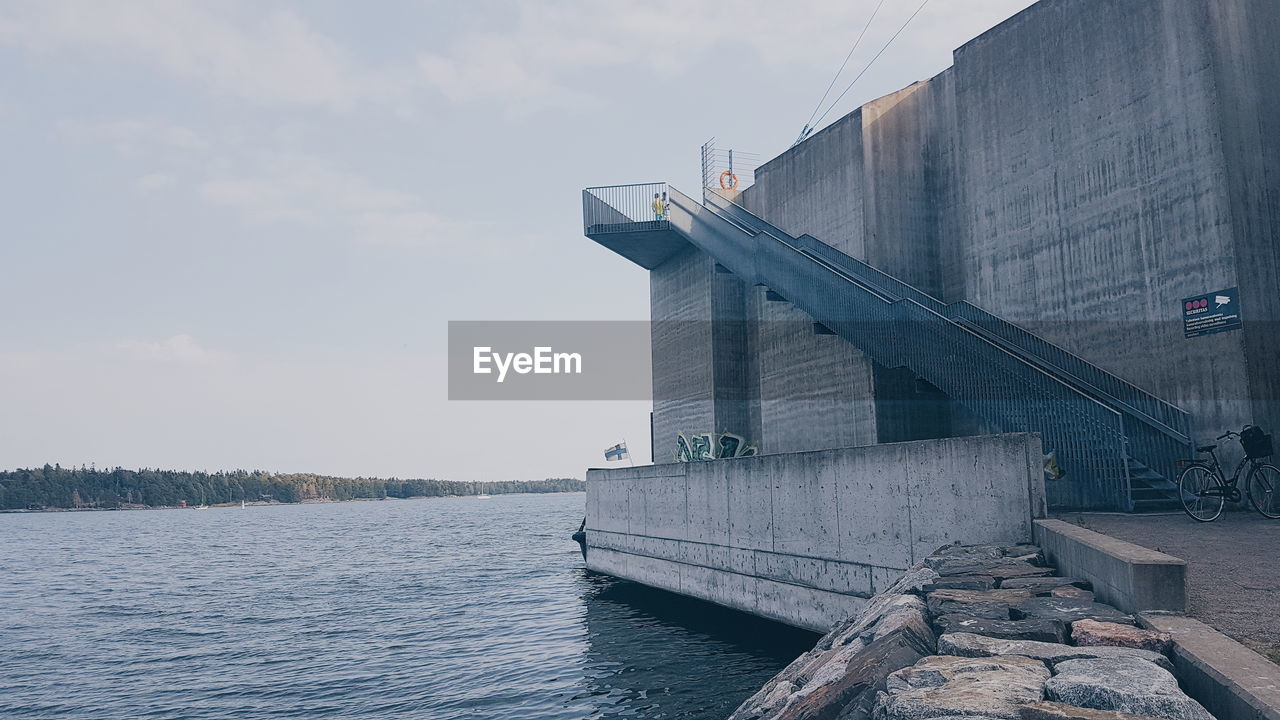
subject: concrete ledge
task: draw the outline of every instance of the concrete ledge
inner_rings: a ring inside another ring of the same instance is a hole
[[[1035,541],[1043,550],[1050,565],[1056,566],[1061,574],[1090,580],[1098,599],[1131,613],[1152,610],[1183,612],[1186,604],[1186,563],[1180,559],[1058,520],[1036,520],[1034,524]]]
[[[1280,667],[1201,622],[1183,616],[1144,612],[1139,619],[1147,628],[1170,633],[1174,642],[1174,665],[1185,690],[1218,718],[1234,720],[1280,720]]]
[[[857,616],[869,602],[866,598],[833,592],[744,573],[729,572],[658,558],[627,553],[604,548],[592,547],[589,552],[591,559],[589,569],[642,584],[695,598],[817,633],[824,633],[831,629],[833,617],[845,618]]]
[[[586,566],[591,570],[680,593],[820,632],[847,618],[913,564],[943,545],[1029,542],[1033,515],[1043,508],[1043,452],[1038,434],[1008,434],[996,436],[956,438],[644,467],[588,470],[587,477]]]

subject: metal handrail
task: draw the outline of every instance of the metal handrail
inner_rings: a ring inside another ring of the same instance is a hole
[[[902,297],[910,297],[955,321],[964,320],[1040,362],[1046,363],[1089,392],[1123,408],[1137,419],[1152,425],[1180,442],[1191,444],[1189,414],[1173,405],[1096,366],[1066,350],[1006,320],[964,301],[946,304],[908,284],[809,236],[800,236],[799,241],[811,240],[817,251],[826,250],[853,266],[850,271],[860,271],[863,278],[887,291]],[[737,204],[715,193],[704,193],[704,200],[731,212],[736,211],[749,217],[761,229],[776,235],[786,233]]]
[[[859,279],[843,271],[843,269],[820,258],[815,257],[797,243],[793,237],[785,234],[781,237],[769,232],[763,232],[756,230],[756,237],[766,236],[817,262],[821,265],[849,282],[864,288],[878,299],[889,304],[906,303],[917,306],[923,311],[943,322],[953,325],[967,332],[987,345],[990,349],[1007,353],[1003,348],[984,335],[962,325],[957,325],[935,309],[910,297],[894,297],[882,289],[866,285]],[[1018,356],[1013,356],[1028,367],[1053,381],[1062,385],[1064,389],[1118,416],[1120,412],[1099,400],[1063,381],[1057,376]],[[722,220],[740,230],[745,226],[729,218],[717,216]],[[693,202],[688,196],[672,188],[671,193]],[[788,242],[785,238],[793,238],[793,242]],[[935,304],[942,305],[935,300]]]
[[[886,294],[812,255],[794,237],[756,231],[749,243],[720,238],[740,234],[737,223],[673,190],[673,205],[684,212],[673,214],[673,225],[747,282],[764,282],[828,327],[857,344],[869,357],[886,366],[907,365],[994,427],[1004,430],[1040,432],[1046,447],[1058,452],[1082,483],[1053,485],[1058,505],[1083,507],[1097,504],[1100,497],[1111,507],[1130,510],[1128,448],[1123,415],[1024,359],[1009,353],[981,334],[957,324],[913,298],[887,299]],[[903,342],[904,338],[947,336],[949,342]],[[695,224],[708,225],[722,223],[709,234],[698,234]],[[981,366],[972,361],[979,356],[985,359]],[[827,274],[813,272],[816,265]]]
[[[655,197],[667,203],[669,186],[665,183],[644,183],[621,186],[602,186],[583,189],[583,213],[584,233],[589,235],[613,232],[633,232],[637,230],[662,230],[669,226],[664,213],[656,213],[652,207]]]
[[[1099,503],[1130,511],[1130,462],[1136,460],[1168,478],[1174,475],[1174,462],[1185,453],[1189,440],[1190,417],[1183,411],[1023,329],[967,303],[946,304],[810,236],[793,237],[716,193],[708,193],[701,204],[662,182],[602,187],[584,189],[584,228],[589,235],[650,230],[676,230],[745,281],[768,285],[818,321],[862,349],[869,358],[888,367],[907,366],[998,430],[1040,432],[1046,448],[1056,451],[1079,482],[1051,484],[1050,491],[1060,506],[1097,507]],[[669,204],[659,220],[645,201],[665,191]]]

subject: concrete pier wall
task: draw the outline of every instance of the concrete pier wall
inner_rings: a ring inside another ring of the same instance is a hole
[[[592,570],[709,601],[821,633],[859,610],[867,599],[893,582],[907,568],[946,543],[1030,542],[1033,518],[1044,512],[1041,444],[1037,435],[1013,434],[925,441],[707,462],[589,470],[587,477],[587,566]]]

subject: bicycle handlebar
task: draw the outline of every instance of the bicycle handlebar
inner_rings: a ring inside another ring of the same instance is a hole
[[[1221,441],[1232,437],[1238,434],[1232,431],[1228,431],[1228,432],[1218,437],[1217,440]]]

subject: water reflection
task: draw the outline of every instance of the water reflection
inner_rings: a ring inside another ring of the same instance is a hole
[[[727,717],[740,703],[789,662],[812,647],[820,636],[707,603],[582,570],[578,583],[584,591],[587,646],[579,701],[591,698],[596,709],[591,718],[703,719]]]

